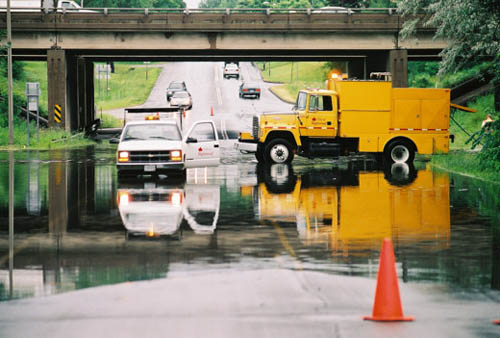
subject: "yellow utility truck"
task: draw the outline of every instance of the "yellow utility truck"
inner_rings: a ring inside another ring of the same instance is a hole
[[[450,89],[393,88],[391,81],[355,80],[343,79],[334,72],[330,72],[327,89],[306,89],[299,91],[293,112],[262,113],[253,117],[252,131],[241,133],[236,147],[243,152],[255,153],[258,162],[275,163],[290,163],[296,154],[308,158],[329,157],[333,158],[360,152],[383,154],[388,161],[400,163],[412,162],[416,153],[424,154],[447,153],[449,149]]]

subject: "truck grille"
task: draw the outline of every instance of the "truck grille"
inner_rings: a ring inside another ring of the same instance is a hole
[[[167,151],[130,151],[130,163],[153,163],[170,162],[170,151],[166,150]]]
[[[252,127],[252,135],[254,139],[258,139],[259,129],[259,117],[257,116],[253,116]]]

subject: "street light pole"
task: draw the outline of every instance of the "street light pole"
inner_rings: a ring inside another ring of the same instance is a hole
[[[7,0],[7,46],[8,58],[7,62],[8,70],[8,114],[9,136],[9,142],[8,140],[9,145],[13,145],[14,141],[13,118],[13,95],[12,86],[13,88],[12,81],[12,43],[11,20],[11,11],[10,0]]]

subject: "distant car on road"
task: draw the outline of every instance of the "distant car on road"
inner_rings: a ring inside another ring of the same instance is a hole
[[[239,92],[239,96],[240,98],[244,98],[248,96],[254,97],[258,99],[260,98],[261,90],[258,84],[254,83],[248,83],[244,82],[240,85]]]
[[[350,8],[342,7],[333,6],[329,7],[324,7],[314,10],[313,9],[313,13],[336,13],[351,14],[355,13]]]
[[[223,77],[226,78],[234,77],[237,79],[239,79],[239,69],[238,65],[231,63],[230,64],[226,64],[224,68]]]
[[[166,92],[166,98],[169,103],[170,101],[170,100],[174,93],[180,91],[187,91],[187,89],[186,85],[184,81],[171,81],[169,85]]]
[[[192,98],[189,92],[185,91],[176,91],[170,99],[170,106],[184,107],[188,109],[191,109],[193,104],[192,102]]]

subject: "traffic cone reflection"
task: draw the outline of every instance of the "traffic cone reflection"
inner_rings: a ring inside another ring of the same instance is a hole
[[[211,107],[210,116],[214,116],[214,111],[212,105]]]
[[[375,299],[374,303],[372,316],[367,316],[363,318],[364,320],[385,321],[413,321],[414,317],[405,317],[402,310],[395,264],[395,260],[392,240],[389,238],[384,238],[380,259]]]
[[[493,323],[497,325],[500,325],[500,320],[494,320]]]

